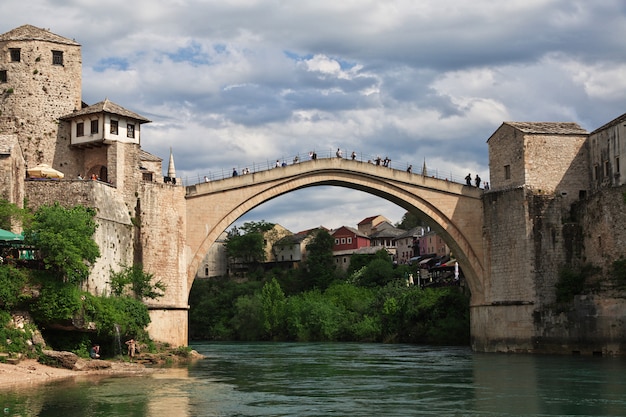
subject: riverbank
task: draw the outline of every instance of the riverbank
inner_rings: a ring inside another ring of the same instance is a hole
[[[0,363],[0,390],[12,389],[26,386],[44,384],[56,381],[68,379],[73,379],[92,378],[110,376],[124,376],[143,375],[155,372],[165,372],[164,369],[147,367],[141,364],[118,361],[102,361],[107,363],[107,367],[99,368],[93,368],[82,370],[74,370],[54,367],[42,364],[34,359],[26,359],[14,364]]]

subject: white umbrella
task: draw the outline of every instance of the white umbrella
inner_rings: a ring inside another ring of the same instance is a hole
[[[58,170],[54,169],[47,164],[40,164],[32,168],[27,169],[28,176],[35,178],[64,178],[64,174]]]

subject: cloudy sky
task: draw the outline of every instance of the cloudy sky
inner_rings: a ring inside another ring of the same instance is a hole
[[[470,171],[489,181],[487,140],[503,121],[573,121],[590,131],[626,112],[626,3],[622,0],[472,0],[217,0],[112,0],[97,2],[90,0],[3,0],[0,16],[0,33],[29,23],[80,42],[83,56],[83,101],[93,104],[107,98],[153,121],[142,128],[142,147],[167,161],[172,147],[178,177],[187,184],[237,168],[261,166],[315,149],[319,155],[328,154],[340,147],[365,159],[387,155],[395,168],[404,169],[409,163],[421,168],[425,160],[428,170],[459,181]],[[397,223],[405,210],[378,198],[359,192],[330,187],[316,187],[284,195],[255,209],[238,221],[263,220],[279,223],[295,232],[320,225],[331,228],[343,225],[354,226],[365,217],[381,214]]]

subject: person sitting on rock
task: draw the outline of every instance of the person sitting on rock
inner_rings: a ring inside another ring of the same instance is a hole
[[[100,352],[100,346],[98,345],[93,345],[93,346],[90,351],[90,358],[95,359],[99,359],[100,357],[99,350]]]

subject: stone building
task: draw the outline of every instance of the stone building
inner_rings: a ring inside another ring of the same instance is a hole
[[[185,242],[184,232],[186,223],[184,189],[163,181],[161,158],[149,154],[141,149],[141,125],[149,120],[106,99],[90,106],[82,102],[82,61],[80,45],[75,41],[30,25],[24,25],[0,35],[0,174],[5,180],[0,185],[0,196],[19,206],[26,200],[32,209],[56,202],[69,207],[79,204],[97,209],[95,220],[98,226],[94,238],[102,252],[83,288],[95,294],[108,294],[109,273],[140,262],[146,271],[167,285],[165,296],[149,305],[152,322],[149,331],[153,338],[179,345],[187,344],[187,329],[175,324],[187,319],[187,304],[180,301],[187,299],[186,265],[182,262]],[[58,181],[43,180],[31,181],[26,178],[27,168],[44,163],[65,174],[65,179]],[[86,179],[96,176],[98,181],[79,180],[79,174]]]
[[[624,169],[620,167],[625,163],[624,158],[620,158],[621,155],[626,155],[626,113],[613,120],[590,133],[589,138],[590,159],[592,180],[591,185],[591,190],[596,191],[607,187],[618,186],[626,184],[626,176],[621,175]]]
[[[70,146],[69,126],[58,122],[59,118],[81,108],[81,96],[82,68],[81,47],[77,42],[30,25],[24,25],[0,35],[0,133],[8,133],[16,135],[27,165],[32,167],[41,163],[46,163],[63,172],[76,173],[76,161],[80,159]]]

